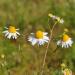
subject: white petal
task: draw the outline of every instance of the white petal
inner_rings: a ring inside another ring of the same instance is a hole
[[[6,34],[5,32],[5,37],[9,35],[9,32],[7,32]]]
[[[29,40],[31,42],[33,39],[32,35],[31,37],[30,35],[28,38],[28,42]]]
[[[62,41],[62,45],[61,43],[63,49],[63,47],[66,47],[65,44],[66,46],[65,42]]]
[[[43,39],[38,39],[38,45],[43,45],[45,43]]]
[[[58,17],[56,16],[52,16],[52,19],[56,19]]]
[[[61,40],[59,40],[58,42],[57,40],[57,45],[60,45],[61,44]]]
[[[7,33],[9,31],[7,30],[5,31],[1,32],[3,33]]]
[[[7,38],[10,39],[12,35],[10,32],[9,35],[8,34]]]
[[[7,29],[9,28],[5,27],[3,28]]]
[[[44,35],[43,40],[44,42],[48,42],[49,41],[49,37],[45,36]]]
[[[43,39],[44,42],[48,43],[49,40]]]
[[[48,34],[47,32],[43,32],[44,36]]]
[[[37,43],[37,39],[33,38],[32,43],[32,45],[35,45]]]
[[[17,36],[14,36],[14,39],[17,39]]]
[[[49,37],[45,36],[42,38],[45,40],[49,40]]]
[[[34,33],[31,33],[32,36]]]
[[[18,32],[15,33],[18,35],[20,35],[20,33]]]
[[[20,29],[15,29],[18,30]]]
[[[17,39],[17,37],[18,37],[16,33],[13,33],[12,36],[13,39]]]
[[[33,44],[31,45],[35,45],[37,43],[37,39],[31,36],[29,36],[28,41],[29,41]]]
[[[48,40],[45,40],[43,39],[44,42],[48,43]]]

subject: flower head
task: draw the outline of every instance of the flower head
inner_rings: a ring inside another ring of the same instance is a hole
[[[72,75],[72,71],[69,69],[67,68],[62,71],[64,75]]]
[[[32,34],[28,37],[28,41],[29,41],[33,44],[31,45],[35,45],[37,42],[38,45],[42,45],[47,42],[49,41],[49,37],[47,37],[48,32],[47,34],[47,32],[38,31],[35,33],[30,33]]]
[[[72,46],[73,42],[71,38],[66,34],[63,35],[61,40],[57,41],[57,45],[63,46],[61,47],[64,48],[62,47],[67,48],[71,46]]]
[[[64,20],[59,17],[56,17],[56,19],[59,23],[63,24],[64,22]]]
[[[66,66],[63,62],[61,65],[62,68],[65,68]]]
[[[61,18],[50,13],[49,12],[48,16],[55,20],[56,20],[60,23],[63,24],[64,22],[65,21]]]
[[[56,16],[50,13],[47,15],[53,19],[56,19]]]
[[[20,29],[17,29],[13,26],[11,26],[7,27],[9,28],[5,27],[6,30],[2,32],[6,35],[4,36],[7,37],[9,39],[13,38],[11,39],[17,39],[18,35],[19,35],[21,34],[17,31]]]

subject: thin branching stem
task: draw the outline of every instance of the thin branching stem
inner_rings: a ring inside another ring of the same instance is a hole
[[[46,49],[43,61],[42,69],[40,75],[43,75],[44,70],[45,62],[47,56],[48,48],[52,38],[53,32],[54,29],[57,23],[58,22],[55,22],[51,30],[50,29],[50,33],[51,33],[49,37],[49,41]]]

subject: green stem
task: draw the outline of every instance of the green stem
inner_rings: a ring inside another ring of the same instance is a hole
[[[47,56],[48,48],[52,38],[53,32],[54,29],[57,23],[56,21],[55,23],[50,31],[51,33],[49,39],[49,40],[45,53],[43,61],[42,69],[40,75],[43,75],[45,63],[47,63],[45,61]]]

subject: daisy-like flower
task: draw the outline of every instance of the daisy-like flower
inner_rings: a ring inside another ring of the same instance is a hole
[[[72,71],[69,69],[67,68],[62,71],[64,75],[72,75]]]
[[[50,13],[49,12],[48,16],[55,20],[56,20],[60,23],[63,24],[64,22],[64,20],[59,17],[54,15]]]
[[[9,39],[13,38],[11,39],[17,39],[18,35],[19,35],[21,34],[17,31],[20,29],[17,29],[13,26],[9,26],[9,28],[5,27],[6,30],[2,32],[6,35],[4,36],[7,37]]]
[[[46,35],[49,33],[46,32],[38,31],[35,33],[31,33],[31,36],[28,37],[28,41],[29,41],[33,44],[31,45],[35,45],[37,43],[39,45],[43,45],[44,43],[48,43],[49,39],[50,38]]]
[[[66,48],[71,47],[73,43],[72,39],[66,34],[64,34],[61,40],[57,41],[57,45],[63,46],[61,47],[64,48],[62,47]]]

